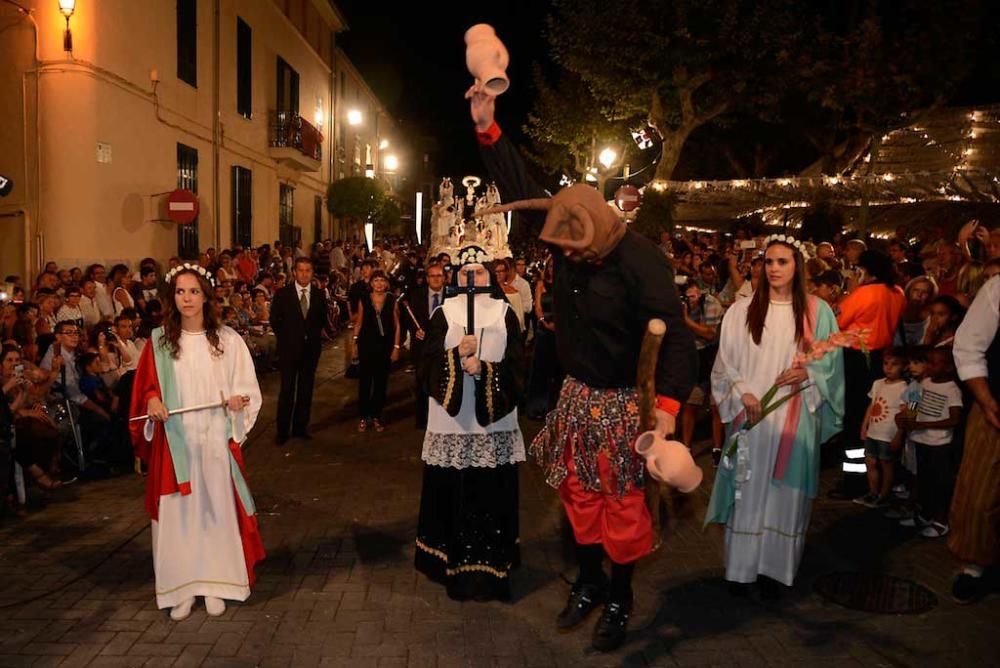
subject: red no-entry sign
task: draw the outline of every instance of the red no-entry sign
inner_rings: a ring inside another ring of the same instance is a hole
[[[199,206],[197,195],[186,189],[177,189],[168,194],[166,201],[166,213],[169,219],[179,224],[188,224],[193,222],[196,218],[198,214]]]
[[[638,188],[632,185],[624,185],[617,190],[615,194],[615,202],[619,209],[624,212],[629,212],[638,208],[641,202],[641,194]]]

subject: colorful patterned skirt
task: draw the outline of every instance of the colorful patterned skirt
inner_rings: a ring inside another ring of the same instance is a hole
[[[644,485],[645,461],[635,453],[633,446],[639,431],[639,410],[638,395],[635,388],[619,388],[601,389],[593,388],[568,375],[563,384],[556,409],[548,414],[545,426],[532,443],[530,451],[542,467],[548,484],[558,489],[567,477],[566,448],[571,448],[576,477],[583,489],[594,492],[602,491],[600,457],[605,456],[610,469],[606,480],[614,488],[602,490],[621,499],[634,488],[642,489]]]

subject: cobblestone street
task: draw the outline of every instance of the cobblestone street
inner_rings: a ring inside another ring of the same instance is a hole
[[[553,624],[574,574],[559,502],[532,461],[521,467],[522,568],[515,574],[513,603],[456,603],[412,569],[413,543],[420,490],[422,433],[413,428],[411,389],[414,377],[401,371],[392,375],[385,433],[356,433],[354,382],[343,378],[343,349],[326,349],[317,383],[311,441],[292,440],[284,450],[272,443],[277,374],[264,377],[265,406],[246,451],[250,486],[255,496],[268,557],[258,570],[258,585],[246,604],[231,604],[223,617],[208,619],[200,600],[190,619],[176,624],[155,607],[148,521],[142,509],[143,480],[133,475],[68,487],[35,506],[26,519],[0,522],[0,666],[346,667],[807,665],[811,666],[1000,665],[996,636],[1000,623],[1000,595],[966,608],[953,603],[948,592],[955,567],[942,541],[927,541],[854,504],[819,499],[814,510],[809,545],[795,590],[776,603],[731,598],[721,575],[721,531],[700,527],[712,482],[708,456],[706,482],[692,496],[671,498],[663,545],[636,573],[636,611],[626,645],[616,654],[600,655],[590,649],[591,620],[578,631],[560,635]],[[885,572],[918,582],[937,594],[937,606],[916,615],[878,615],[841,608],[812,592],[816,577],[835,571]],[[523,420],[527,439],[538,424]],[[835,471],[824,474],[824,486],[832,484]]]

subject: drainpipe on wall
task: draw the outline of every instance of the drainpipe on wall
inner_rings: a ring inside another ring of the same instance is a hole
[[[336,180],[336,171],[337,135],[336,130],[337,108],[336,104],[337,98],[337,76],[336,35],[335,31],[331,43],[331,72],[330,79],[331,83],[330,90],[331,99],[330,106],[330,140],[329,173],[328,186]],[[333,215],[327,212],[330,223],[330,228],[329,232],[331,240],[335,241],[340,232],[335,233]]]
[[[216,249],[221,249],[222,245],[221,239],[220,168],[220,136],[221,132],[220,103],[220,52],[221,18],[220,0],[215,0],[214,7],[214,34],[213,67],[213,187],[214,244]]]

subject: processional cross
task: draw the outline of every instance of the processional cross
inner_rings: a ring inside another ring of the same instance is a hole
[[[460,294],[467,294],[467,320],[466,335],[474,335],[475,329],[474,325],[475,313],[475,294],[489,294],[492,289],[488,286],[475,286],[475,270],[468,270],[466,273],[466,286],[448,286],[445,291],[446,296],[454,296]]]

